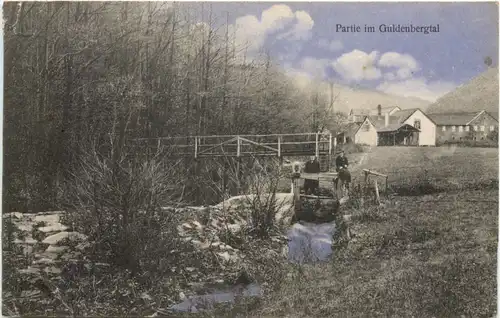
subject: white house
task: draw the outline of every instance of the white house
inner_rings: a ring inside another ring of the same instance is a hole
[[[357,144],[364,144],[373,146],[377,146],[377,131],[375,127],[371,122],[368,116],[365,116],[362,122],[349,123],[347,127],[340,133],[336,136],[337,140],[337,144],[348,143],[353,142]]]
[[[387,112],[384,116],[370,116],[369,119],[377,129],[379,140],[378,145],[407,145],[430,146],[435,146],[436,142],[436,126],[435,122],[419,109],[407,109],[394,112],[390,116]]]
[[[381,146],[386,145],[428,146],[436,146],[436,123],[420,109],[411,109],[401,110],[399,107],[383,108],[379,105],[376,111],[376,115],[364,115],[364,117],[353,117],[350,124],[345,131],[337,136],[337,143],[352,142],[360,144],[377,145]],[[356,111],[351,111],[350,116],[359,116]],[[369,114],[369,111],[364,112]]]

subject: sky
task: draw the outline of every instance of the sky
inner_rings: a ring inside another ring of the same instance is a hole
[[[433,101],[486,70],[484,59],[488,56],[492,58],[494,65],[498,65],[498,6],[494,3],[450,3],[356,3],[296,2],[281,3],[265,2],[211,2],[214,18],[225,23],[227,11],[229,15],[229,23],[239,45],[248,45],[247,56],[266,50],[287,73],[299,79],[311,79],[341,83],[353,87],[362,87],[396,95],[417,97],[429,101]],[[439,32],[426,34],[420,33],[384,33],[379,30],[380,24],[391,25],[439,25]],[[376,32],[337,32],[338,23],[344,26],[359,25],[363,31],[365,25],[375,26]],[[205,2],[205,10],[209,4]]]

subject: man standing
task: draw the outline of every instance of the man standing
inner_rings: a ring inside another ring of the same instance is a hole
[[[338,172],[343,169],[347,169],[349,164],[348,161],[347,157],[345,157],[345,154],[343,150],[341,150],[339,155],[336,159],[336,171]]]
[[[349,185],[351,181],[351,175],[348,169],[349,163],[347,157],[345,157],[345,154],[343,150],[341,150],[339,155],[336,159],[336,170],[338,174],[338,178],[345,184],[347,190],[349,189]]]
[[[306,173],[320,173],[320,166],[319,162],[315,156],[312,156],[308,162],[306,163],[304,171]],[[304,189],[306,194],[314,194],[318,188],[319,186],[319,180],[309,179],[305,179],[304,182]]]

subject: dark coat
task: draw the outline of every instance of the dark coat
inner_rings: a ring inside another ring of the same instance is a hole
[[[304,172],[309,173],[320,173],[320,165],[318,161],[312,161],[314,162],[308,161],[305,166],[304,171]]]
[[[337,169],[344,166],[349,165],[347,157],[338,156],[336,159],[336,165]]]

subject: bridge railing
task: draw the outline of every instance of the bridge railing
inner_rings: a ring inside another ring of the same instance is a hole
[[[236,156],[236,157],[257,155],[260,156],[278,156],[309,155],[313,154],[317,156],[321,154],[331,155],[334,147],[334,139],[331,134],[309,133],[297,133],[293,134],[239,135],[223,135],[172,137],[146,138],[139,138],[131,140],[137,143],[147,143],[151,146],[166,146],[172,148],[178,155],[187,155],[196,157],[209,156]]]

